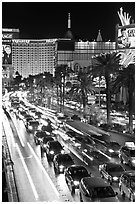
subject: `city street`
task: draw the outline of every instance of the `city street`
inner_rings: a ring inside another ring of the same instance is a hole
[[[41,155],[40,145],[36,146],[34,143],[34,138],[33,134],[27,132],[22,120],[17,119],[14,113],[10,113],[11,118],[8,123],[7,117],[3,114],[4,119],[3,124],[9,124],[9,130],[11,129],[12,134],[7,138],[11,152],[12,157],[14,164],[14,168],[19,196],[21,202],[36,201],[64,201],[73,202],[71,201],[79,202],[79,190],[76,191],[75,195],[71,195],[71,194],[66,184],[63,173],[57,176],[54,172],[54,169],[52,163],[49,163],[45,153],[42,158]],[[65,151],[71,154],[74,159],[75,163],[79,165],[84,165],[92,175],[96,176],[100,176],[98,169],[99,162],[93,161],[85,160],[81,153],[83,150],[76,147],[71,142],[67,143],[63,138],[58,136],[59,142],[65,147]],[[125,141],[129,141],[129,137],[128,139],[123,136],[121,139],[121,143],[124,144]],[[129,201],[127,199],[123,199],[119,194],[119,201],[125,202]],[[119,162],[119,158],[113,158],[113,162]],[[114,185],[113,187],[115,191],[119,192],[118,188]],[[109,157],[105,156],[104,161],[108,160],[109,162]],[[84,122],[82,127],[81,125],[81,129],[84,133]],[[125,165],[126,170],[131,169]],[[88,163],[82,162],[84,161],[88,161]],[[115,133],[118,137],[120,135]],[[46,188],[44,187],[46,183]],[[73,122],[75,126],[75,122]]]

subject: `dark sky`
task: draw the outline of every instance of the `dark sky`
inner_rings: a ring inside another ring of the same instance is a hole
[[[115,28],[116,24],[121,23],[118,16],[117,11],[119,11],[120,7],[123,7],[123,10],[131,16],[131,19],[135,19],[135,3],[130,1],[120,2],[91,2],[57,2],[48,2],[2,2],[2,28],[20,28],[20,38],[25,39],[35,39],[58,38],[63,38],[67,30],[67,21],[69,11],[71,16],[71,29],[75,37],[82,39],[86,39],[90,41],[96,39],[99,28],[100,29],[104,41],[110,40],[113,41],[115,40]]]

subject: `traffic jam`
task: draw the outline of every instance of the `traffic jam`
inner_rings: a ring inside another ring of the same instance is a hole
[[[45,157],[47,162],[57,178],[62,175],[68,189],[73,200],[68,199],[67,201],[88,202],[135,202],[135,146],[134,142],[128,141],[123,145],[121,145],[116,141],[108,140],[111,135],[107,132],[102,130],[98,131],[94,128],[88,132],[86,125],[81,126],[82,122],[73,119],[62,113],[57,113],[56,111],[42,107],[33,105],[24,99],[20,100],[18,96],[12,96],[12,93],[8,100],[3,102],[3,107],[4,113],[8,114],[12,120],[13,114],[18,121],[22,121],[27,132],[33,139],[33,145],[39,147],[42,160],[45,162]],[[80,162],[76,162],[78,159]]]

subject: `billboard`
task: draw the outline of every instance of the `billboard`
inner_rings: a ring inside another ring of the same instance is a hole
[[[2,45],[2,64],[5,65],[3,64],[7,65],[12,64],[12,48],[11,43],[5,43],[3,44]]]
[[[117,25],[116,28],[116,43],[117,49],[135,49],[135,24],[131,24],[129,25],[121,26]]]
[[[19,29],[15,29],[3,28],[2,31],[2,65],[9,66],[7,65],[12,65],[12,39],[15,39],[19,38]]]

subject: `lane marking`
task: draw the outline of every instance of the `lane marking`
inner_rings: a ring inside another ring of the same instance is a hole
[[[17,132],[17,134],[21,143],[22,146],[24,147],[25,146],[22,139],[20,135],[20,133],[18,129],[18,127],[16,127],[15,123],[16,125],[16,123],[15,119],[12,117],[10,113],[9,114],[14,124],[15,128]]]
[[[19,154],[21,160],[24,168],[26,172],[26,174],[30,183],[31,186],[36,200],[39,200],[39,197],[33,182],[28,169],[25,162],[20,150],[18,145],[16,142],[16,147]]]
[[[3,119],[4,118],[3,124],[5,133],[8,138],[11,138],[13,146],[13,147],[17,146],[15,144],[15,139],[14,139],[12,131],[8,120],[6,116],[4,115]],[[11,151],[10,144],[9,146],[9,147]]]
[[[82,135],[84,135],[82,132],[74,128],[66,123],[66,126],[70,129],[71,129],[76,132]]]
[[[48,174],[43,166],[40,161],[38,157],[29,143],[27,141],[27,144],[34,156],[36,160],[40,166],[43,172],[46,176],[53,189],[58,197],[59,197],[59,193],[56,188]]]

